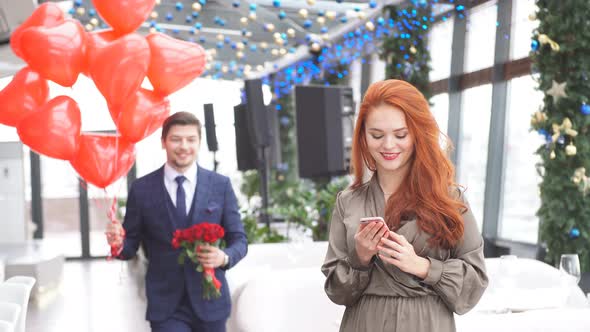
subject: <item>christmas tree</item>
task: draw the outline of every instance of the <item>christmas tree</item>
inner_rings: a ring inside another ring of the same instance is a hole
[[[538,167],[543,179],[540,185],[541,193],[541,206],[537,213],[540,220],[540,242],[546,244],[548,250],[546,260],[552,264],[557,265],[562,254],[579,253],[582,271],[590,271],[590,208],[588,171],[590,171],[590,137],[588,133],[590,122],[590,107],[587,103],[590,95],[590,82],[588,78],[590,71],[590,23],[588,19],[590,12],[590,6],[587,0],[566,0],[562,1],[538,0],[536,17],[539,21],[539,27],[534,33],[532,42],[533,74],[538,80],[538,88],[545,92],[543,108],[534,114],[531,121],[532,128],[544,136],[547,142],[536,150],[542,161]]]

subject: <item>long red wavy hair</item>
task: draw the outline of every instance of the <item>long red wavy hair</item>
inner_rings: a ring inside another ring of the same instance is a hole
[[[415,216],[420,229],[430,235],[430,245],[450,248],[456,245],[463,236],[464,228],[461,214],[466,208],[454,189],[459,187],[454,181],[455,169],[447,154],[452,146],[450,139],[446,139],[448,149],[443,150],[439,143],[441,132],[429,108],[428,103],[422,94],[412,85],[404,81],[391,79],[374,83],[368,89],[363,99],[355,126],[352,149],[351,171],[354,177],[351,187],[355,189],[363,185],[364,172],[368,169],[375,170],[377,165],[368,150],[365,133],[365,124],[367,116],[377,105],[386,104],[399,108],[405,115],[407,127],[414,141],[414,152],[409,170],[398,191],[388,198],[385,208],[385,220],[392,230],[398,229],[402,218]]]

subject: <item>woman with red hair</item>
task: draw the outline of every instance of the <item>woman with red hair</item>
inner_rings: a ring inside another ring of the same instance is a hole
[[[351,166],[354,180],[350,188],[338,194],[330,227],[329,248],[321,271],[326,275],[325,292],[334,303],[347,306],[339,330],[348,332],[369,331],[456,331],[453,313],[464,314],[477,304],[488,283],[483,256],[483,240],[479,232],[471,210],[460,188],[454,181],[454,167],[440,144],[441,133],[424,96],[409,83],[398,80],[386,80],[372,84],[368,89],[362,102],[354,131]],[[384,217],[384,223],[377,218],[361,224],[361,218]]]

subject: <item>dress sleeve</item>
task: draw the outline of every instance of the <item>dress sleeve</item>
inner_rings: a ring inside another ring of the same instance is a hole
[[[370,276],[373,266],[373,260],[368,267],[362,266],[354,248],[348,248],[347,241],[347,230],[343,222],[343,209],[341,193],[339,193],[336,199],[336,203],[331,219],[329,237],[329,244],[324,263],[321,269],[326,278],[325,285],[325,290],[328,296],[334,303],[347,306],[350,306],[356,303],[368,285],[370,280]]]
[[[458,314],[464,314],[470,310],[476,305],[483,294],[488,284],[488,279],[485,267],[483,251],[483,239],[478,230],[476,222],[470,207],[463,194],[461,194],[464,203],[467,207],[467,211],[463,214],[464,226],[464,236],[462,240],[456,247],[451,250],[451,258],[447,260],[443,261],[428,257],[430,263],[430,267],[427,276],[423,282],[431,286],[447,305],[449,309]]]

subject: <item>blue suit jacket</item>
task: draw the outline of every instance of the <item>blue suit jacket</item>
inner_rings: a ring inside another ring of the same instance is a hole
[[[215,321],[228,318],[231,310],[231,300],[225,274],[225,269],[231,268],[247,254],[247,240],[238,210],[237,201],[229,179],[226,177],[199,167],[197,173],[197,182],[192,217],[190,225],[206,222],[220,224],[225,230],[225,241],[227,246],[224,250],[229,257],[229,264],[223,269],[215,269],[216,277],[223,283],[220,299],[204,300],[202,296],[202,274],[196,271],[194,263],[187,259],[183,266],[178,264],[179,249],[174,249],[171,244],[173,234],[175,227],[173,216],[167,205],[169,197],[164,184],[164,170],[161,168],[133,182],[129,191],[123,228],[127,232],[120,258],[127,259],[133,258],[142,242],[148,261],[146,279],[147,310],[146,317],[148,321],[162,321],[170,317],[177,307],[184,294],[187,293],[195,313],[202,321]]]

